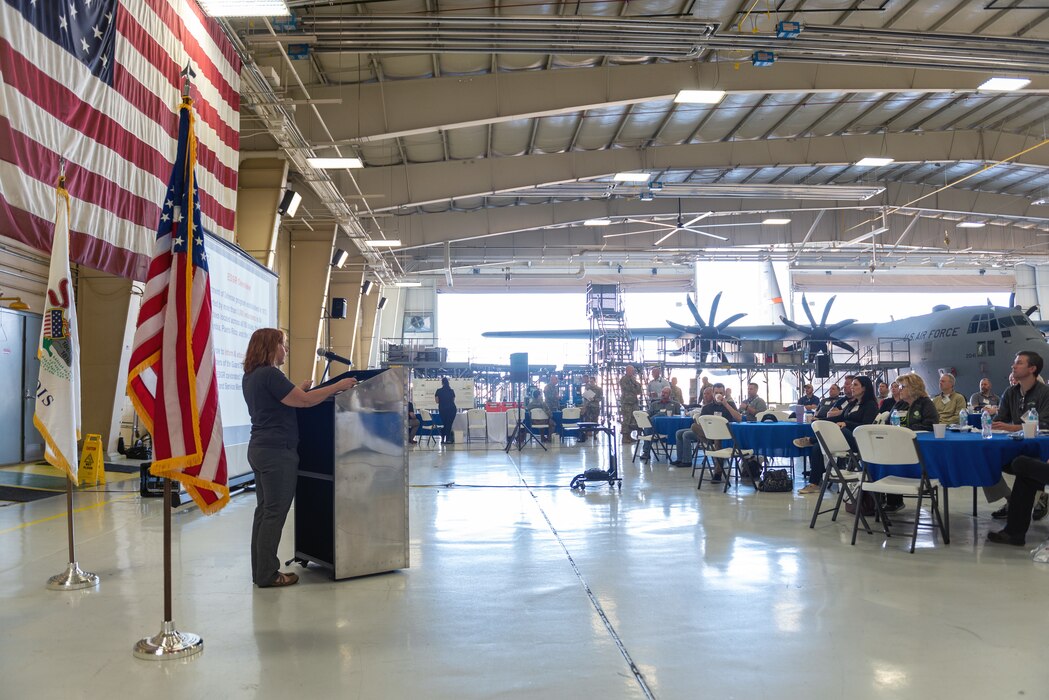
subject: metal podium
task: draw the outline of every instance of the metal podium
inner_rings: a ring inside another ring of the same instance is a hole
[[[353,375],[361,382],[356,387],[314,407],[298,410],[300,438],[295,514],[295,560],[304,564],[312,562],[330,569],[336,580],[408,568],[409,560],[406,372],[402,367],[389,369],[349,372],[331,380]]]

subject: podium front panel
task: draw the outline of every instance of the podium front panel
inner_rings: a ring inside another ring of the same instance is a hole
[[[310,409],[299,410],[300,458],[296,511],[296,556],[331,567],[337,580],[409,567],[406,376],[403,368],[393,368],[380,372],[371,372],[356,388]]]

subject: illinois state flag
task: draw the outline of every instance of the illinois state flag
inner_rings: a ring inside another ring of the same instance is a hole
[[[137,413],[153,437],[154,458],[151,473],[181,482],[202,511],[209,515],[223,508],[229,497],[211,330],[212,320],[211,296],[205,241],[208,235],[200,221],[200,201],[195,177],[196,145],[192,100],[184,97],[179,109],[179,137],[176,157],[161,210],[160,219],[139,315],[130,364],[128,390]]]
[[[45,440],[45,457],[48,463],[65,471],[75,483],[78,479],[77,442],[80,436],[81,418],[79,354],[76,314],[69,262],[69,193],[62,187],[58,187],[56,199],[56,213],[48,283],[38,354],[40,365],[36,395],[34,424]]]

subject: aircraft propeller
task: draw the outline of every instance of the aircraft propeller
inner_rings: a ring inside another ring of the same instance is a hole
[[[721,349],[719,341],[732,340],[739,340],[736,336],[724,332],[729,326],[744,317],[746,313],[739,313],[731,316],[719,323],[715,323],[716,314],[722,293],[720,292],[715,296],[710,309],[708,320],[704,321],[690,296],[686,296],[687,305],[695,320],[696,325],[684,325],[667,320],[668,325],[682,333],[682,340],[686,341],[677,354],[698,353],[704,358],[710,353],[715,351],[723,361],[725,356]]]
[[[1032,314],[1039,309],[1039,305],[1033,305],[1025,310],[1019,305],[1015,304],[1015,292],[1010,294],[1008,307],[1020,310],[1029,318],[1031,318]],[[990,302],[988,298],[988,305],[993,306]]]
[[[834,337],[836,332],[856,322],[856,319],[847,319],[828,326],[827,319],[836,296],[832,296],[825,306],[821,321],[817,324],[809,308],[804,293],[802,299],[802,307],[810,323],[808,327],[794,322],[781,315],[780,319],[784,324],[804,334],[806,336],[788,347],[788,351],[794,351],[807,346],[807,354],[809,362],[819,351],[829,355],[829,344],[853,353],[857,351],[851,345]]]

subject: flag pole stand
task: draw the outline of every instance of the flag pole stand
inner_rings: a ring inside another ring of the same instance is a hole
[[[164,540],[164,617],[161,630],[157,635],[141,639],[134,645],[133,653],[136,658],[150,660],[184,659],[203,652],[203,640],[199,635],[178,631],[175,627],[172,617],[171,582],[171,480],[164,477],[164,518],[163,522]]]
[[[49,577],[45,588],[52,590],[66,591],[83,589],[99,586],[99,575],[81,570],[76,559],[74,551],[73,516],[72,477],[67,474],[67,523],[69,562],[65,572]]]

